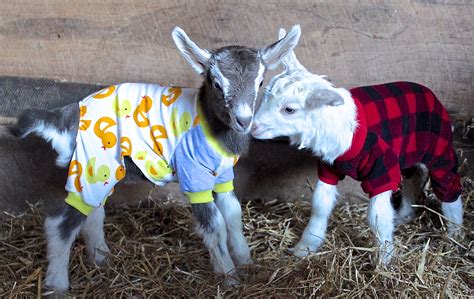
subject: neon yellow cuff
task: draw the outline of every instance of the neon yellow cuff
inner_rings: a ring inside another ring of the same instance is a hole
[[[216,193],[222,193],[229,192],[233,190],[234,190],[233,181],[232,179],[231,181],[230,181],[223,183],[215,184],[214,190],[212,190]]]
[[[68,204],[73,207],[79,211],[83,214],[87,216],[91,213],[94,208],[95,207],[86,204],[82,199],[78,193],[69,192],[65,200],[67,204]]]
[[[213,202],[214,199],[212,195],[212,190],[204,190],[206,191],[192,192],[184,192],[185,194],[188,198],[191,204],[206,203]]]
[[[78,193],[70,192],[69,192],[65,200],[66,203],[73,207],[86,216],[87,216],[96,208],[94,207],[89,205],[84,202]],[[105,205],[107,198],[105,198],[101,204]]]

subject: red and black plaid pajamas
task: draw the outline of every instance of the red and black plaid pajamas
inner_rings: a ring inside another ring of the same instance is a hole
[[[461,192],[460,176],[457,172],[457,158],[452,145],[452,136],[451,123],[447,112],[431,90],[419,84],[407,82],[396,82],[378,85],[354,88],[350,91],[357,107],[357,115],[359,126],[354,135],[351,148],[330,165],[320,162],[318,171],[320,180],[329,184],[336,185],[339,180],[348,175],[357,180],[362,181],[361,185],[364,191],[371,197],[389,190],[396,190],[399,185],[401,172],[409,169],[419,163],[423,163],[428,167],[434,193],[442,202],[453,202],[458,198]]]

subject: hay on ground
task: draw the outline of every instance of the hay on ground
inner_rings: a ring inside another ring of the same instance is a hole
[[[464,178],[465,194],[464,193],[466,235],[458,240],[447,238],[441,217],[429,207],[424,205],[418,209],[418,216],[411,224],[400,226],[396,233],[397,256],[390,267],[374,267],[375,244],[366,221],[367,205],[343,203],[336,208],[330,222],[326,243],[317,254],[309,258],[299,259],[288,255],[285,250],[295,244],[305,226],[310,213],[309,203],[284,203],[275,201],[265,202],[254,201],[244,205],[245,234],[250,243],[252,255],[257,264],[242,270],[242,284],[238,287],[222,287],[212,273],[208,254],[194,230],[189,206],[173,203],[151,206],[146,208],[108,209],[105,228],[111,255],[107,266],[100,268],[89,263],[82,240],[77,241],[71,254],[70,271],[71,288],[69,295],[75,296],[115,298],[136,296],[145,297],[177,296],[184,297],[229,296],[233,295],[258,297],[319,296],[360,297],[374,296],[465,297],[473,294],[473,260],[472,237],[474,182],[468,178]],[[43,217],[34,206],[29,212],[19,217],[9,217],[2,225],[0,232],[0,297],[31,297],[49,294],[42,288],[46,268],[45,245],[42,228]]]

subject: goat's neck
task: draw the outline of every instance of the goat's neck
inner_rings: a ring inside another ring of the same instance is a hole
[[[206,91],[206,87],[203,85],[199,91],[197,100],[202,108],[202,113],[207,123],[212,134],[218,141],[224,147],[231,153],[237,155],[247,154],[250,142],[249,134],[241,134],[235,131],[224,121],[211,111],[211,105],[216,105],[220,100],[215,98]]]
[[[344,104],[339,106],[327,106],[308,112],[307,116],[307,123],[312,124],[306,130],[297,135],[290,137],[292,144],[298,144],[300,148],[306,148],[310,149],[323,160],[331,164],[340,156],[351,147],[352,141],[357,125],[357,109],[353,99],[347,90],[347,94],[343,96],[344,98]]]

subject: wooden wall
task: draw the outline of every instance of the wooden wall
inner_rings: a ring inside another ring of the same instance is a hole
[[[200,79],[179,55],[170,37],[171,29],[177,25],[182,26],[199,45],[212,48],[232,44],[242,44],[258,47],[275,40],[279,26],[288,28],[295,23],[301,23],[303,32],[302,39],[296,52],[303,64],[315,72],[328,75],[337,84],[349,87],[393,80],[410,80],[423,83],[433,89],[450,110],[474,113],[473,96],[474,49],[473,30],[474,0],[446,0],[354,1],[338,0],[316,1],[218,1],[86,0],[54,0],[20,1],[0,0],[0,75],[53,78],[66,81],[107,84],[128,81],[140,81],[187,86],[197,86]]]

